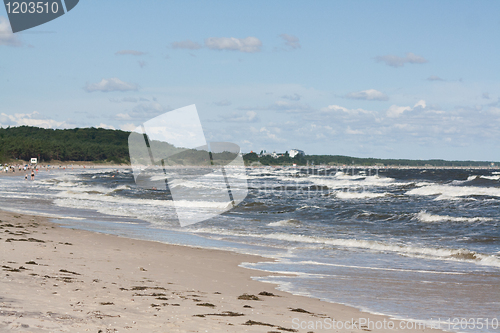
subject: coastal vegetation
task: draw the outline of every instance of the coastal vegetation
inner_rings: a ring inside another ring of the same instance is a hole
[[[46,129],[35,127],[22,126],[18,127],[0,128],[0,161],[5,162],[18,159],[28,161],[35,156],[41,162],[50,162],[51,160],[68,161],[107,161],[117,163],[129,163],[128,142],[129,132],[96,128],[54,129]]]
[[[62,161],[82,161],[97,162],[130,163],[129,146],[128,140],[130,133],[125,131],[97,128],[50,129],[26,126],[0,128],[0,163],[9,162],[19,160],[29,161],[32,157],[37,157],[39,162]],[[254,152],[242,155],[246,165],[270,165],[283,166],[296,164],[297,166],[316,165],[345,166],[353,165],[362,166],[405,166],[424,167],[428,166],[439,167],[482,167],[491,166],[492,161],[450,161],[438,159],[424,160],[396,159],[364,158],[336,155],[297,155],[291,158],[287,151],[276,158],[269,155],[259,155]],[[209,163],[214,164],[226,164],[235,157],[234,153],[221,153],[213,155],[204,151],[189,149],[180,149],[166,143],[159,143],[154,141],[150,143],[152,148],[163,152],[170,157],[164,161],[166,165],[176,164],[180,165],[203,164]],[[144,150],[144,158],[148,160],[149,156]]]
[[[394,166],[431,167],[482,167],[491,166],[491,161],[451,161],[439,159],[422,160],[400,159],[361,158],[341,155],[297,155],[292,158],[286,152],[275,158],[270,155],[265,155],[261,156],[255,153],[250,153],[243,155],[246,165],[291,165],[296,164],[297,166],[316,165],[345,166],[349,166],[353,165],[360,166]]]

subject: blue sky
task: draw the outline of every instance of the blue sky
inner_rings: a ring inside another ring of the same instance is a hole
[[[230,141],[240,145],[243,151],[281,151],[298,148],[309,154],[340,154],[363,157],[472,159],[500,161],[500,65],[500,1],[251,1],[183,2],[112,0],[103,1],[81,0],[78,6],[64,16],[35,28],[15,34],[11,34],[4,6],[0,10],[0,126],[28,125],[57,128],[104,127],[129,130],[162,113],[195,103],[208,141]]]

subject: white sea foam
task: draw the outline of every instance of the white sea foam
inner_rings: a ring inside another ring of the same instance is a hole
[[[323,208],[315,205],[305,205],[303,206],[302,206],[296,209],[296,211],[302,210],[304,209],[313,208],[319,209]]]
[[[326,176],[311,176],[307,178],[307,180],[318,186],[326,186],[331,189],[350,188],[385,187],[404,186],[412,183],[409,182],[399,182],[392,178],[386,177],[381,177],[376,175],[372,176],[351,176],[340,173],[342,175],[335,175],[334,177]]]
[[[25,193],[1,191],[0,193],[0,197],[4,198],[8,198],[25,199],[32,198],[33,196],[33,194],[29,193]]]
[[[418,273],[439,274],[452,275],[466,275],[467,273],[460,272],[442,271],[435,271],[415,269],[391,268],[384,267],[364,266],[347,265],[330,263],[311,261],[286,262],[287,264],[296,265],[303,265],[301,264],[312,265],[327,266],[340,267],[351,268],[372,270],[393,271],[405,272]]]
[[[170,200],[158,200],[135,198],[131,198],[114,196],[104,195],[94,191],[88,192],[77,192],[70,190],[68,191],[61,192],[56,195],[57,198],[69,198],[84,201],[95,201],[104,205],[114,203],[122,205],[132,204],[133,205],[153,207],[174,207],[174,201]],[[221,209],[226,208],[232,203],[228,202],[204,201],[175,200],[175,206],[198,208],[216,208]]]
[[[53,186],[58,187],[73,187],[77,185],[80,180],[78,177],[71,175],[65,175],[60,177],[48,179],[45,179],[38,181],[44,184],[53,184]]]
[[[4,210],[15,213],[22,214],[41,216],[49,218],[59,219],[76,220],[85,220],[85,218],[79,217],[69,216],[65,216],[57,214],[46,213],[46,212],[35,211],[28,209],[18,209],[10,207],[2,207],[2,210]]]
[[[301,223],[299,220],[293,219],[290,219],[286,220],[282,220],[275,222],[269,223],[268,226],[276,227],[285,226],[295,226],[300,224]]]
[[[341,199],[368,199],[382,197],[383,197],[389,194],[385,192],[383,193],[378,193],[363,191],[364,192],[346,191],[337,191],[339,192],[335,192],[335,197]]]
[[[149,180],[152,181],[163,181],[169,177],[169,176],[173,176],[175,174],[163,174],[159,175],[155,175],[150,177]]]
[[[425,210],[418,213],[414,217],[422,222],[432,223],[439,222],[444,222],[448,221],[453,222],[468,222],[470,223],[477,222],[492,221],[492,218],[480,217],[455,217],[447,215],[436,215],[428,213]]]
[[[425,182],[419,182],[412,184],[416,187],[420,187],[427,186],[434,184],[434,183],[423,181]]]
[[[467,182],[472,181],[476,179],[481,179],[496,180],[500,180],[500,175],[495,176],[477,175],[471,175],[465,180],[455,180],[451,183],[461,184]]]
[[[358,248],[381,252],[393,252],[402,255],[437,260],[448,260],[473,263],[488,266],[500,267],[500,258],[495,255],[488,255],[479,253],[465,249],[458,249],[423,247],[401,244],[393,244],[384,242],[367,240],[347,239],[342,239],[282,233],[260,234],[247,234],[229,231],[217,228],[190,229],[189,231],[197,233],[207,233],[221,235],[247,237],[277,240],[283,241],[330,245],[351,248]]]
[[[184,180],[175,179],[169,182],[169,188],[173,189],[174,188],[180,187],[191,188],[210,188],[214,187],[212,182],[206,183],[194,181]]]
[[[480,176],[480,178],[491,180],[500,180],[500,175],[494,176],[486,176],[482,175],[484,176]]]
[[[436,200],[456,200],[462,197],[473,196],[489,196],[500,197],[500,188],[492,187],[459,186],[447,185],[441,185],[435,184],[416,188],[410,190],[405,193],[407,195],[432,196],[437,195]]]

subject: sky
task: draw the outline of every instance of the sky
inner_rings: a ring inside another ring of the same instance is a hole
[[[171,110],[195,104],[208,142],[225,141],[238,144],[244,152],[264,150],[282,152],[295,148],[310,154],[331,154],[361,157],[500,161],[500,1],[227,1],[205,2],[200,1],[108,0],[81,0],[73,10],[51,22],[12,35],[5,7],[0,8],[0,127],[26,125],[50,128],[101,127],[131,131],[142,123]]]

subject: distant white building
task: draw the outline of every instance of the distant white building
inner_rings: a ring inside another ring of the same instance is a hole
[[[298,155],[300,156],[304,156],[305,154],[305,152],[301,150],[297,149],[292,149],[289,151],[289,155],[292,159],[293,158]]]

